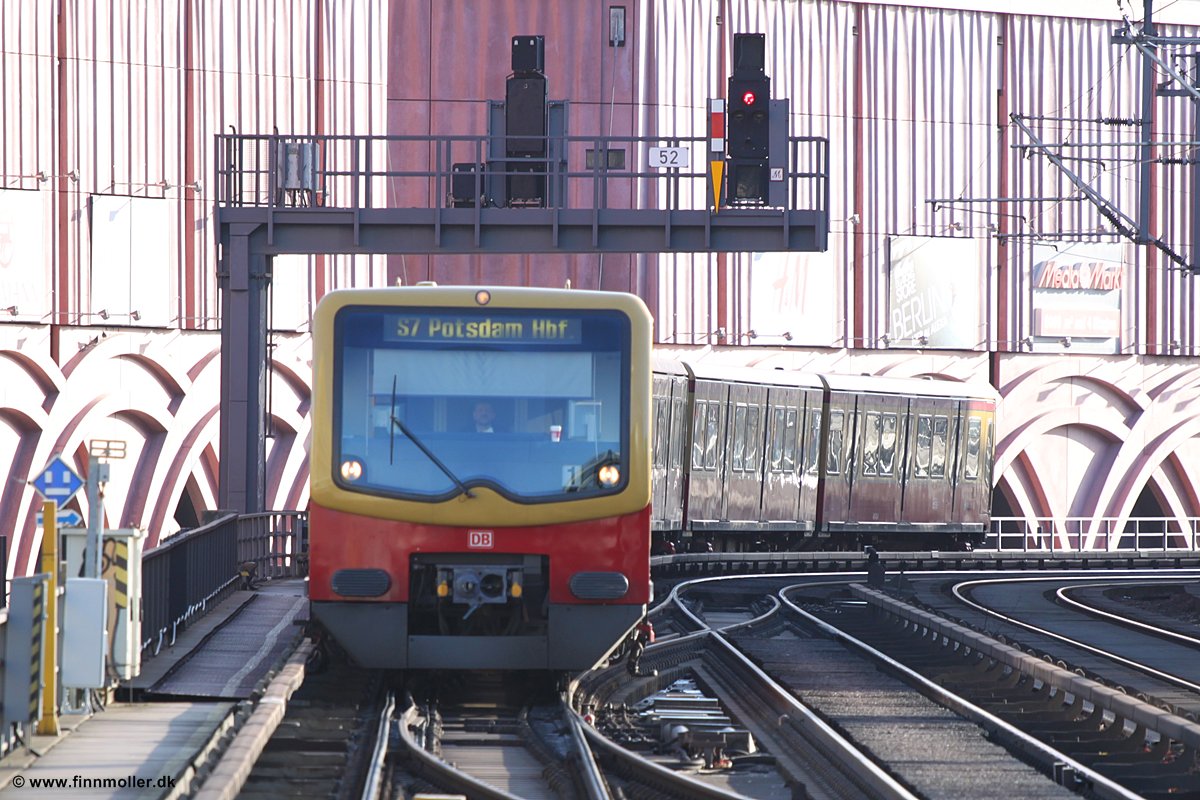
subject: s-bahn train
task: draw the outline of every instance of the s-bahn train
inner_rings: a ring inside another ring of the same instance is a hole
[[[863,546],[930,548],[967,547],[984,536],[990,520],[996,398],[992,388],[942,380],[828,375],[659,362],[654,373],[653,508],[654,552],[752,550],[858,549]]]
[[[640,299],[628,294],[538,289],[417,286],[412,288],[339,291],[323,297],[313,320],[314,384],[312,415],[309,592],[313,616],[358,663],[366,667],[419,669],[580,670],[596,664],[644,615],[650,598],[650,536],[651,316]]]
[[[992,390],[946,381],[817,375],[651,360],[651,317],[640,299],[626,294],[564,290],[417,286],[412,288],[339,291],[325,296],[315,313],[309,552],[311,614],[357,663],[369,667],[421,669],[580,670],[594,665],[642,619],[651,597],[649,554],[680,549],[835,548],[906,542],[942,547],[983,534],[989,520],[995,402]]]

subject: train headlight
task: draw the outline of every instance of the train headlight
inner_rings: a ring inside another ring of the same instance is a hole
[[[486,290],[478,290],[475,295],[475,300],[478,305],[486,305],[490,302],[491,296],[490,291]]]
[[[600,467],[597,474],[598,482],[605,487],[611,487],[616,485],[620,479],[620,470],[617,465],[609,464]]]
[[[342,478],[347,481],[356,481],[362,477],[364,469],[362,463],[356,459],[348,459],[341,464],[340,469],[340,473]]]

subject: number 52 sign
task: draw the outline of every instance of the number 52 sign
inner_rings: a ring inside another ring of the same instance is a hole
[[[687,168],[690,164],[690,150],[686,147],[649,147],[648,152],[648,167],[653,168]]]

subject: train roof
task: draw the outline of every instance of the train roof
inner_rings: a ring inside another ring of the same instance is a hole
[[[694,375],[697,379],[728,381],[751,384],[823,389],[826,384],[833,391],[888,395],[951,397],[994,402],[998,398],[991,385],[924,378],[816,373],[777,369],[765,369],[740,366],[726,366],[703,362],[697,364],[656,355],[653,366],[655,373],[675,375]]]
[[[610,308],[649,318],[649,313],[641,299],[630,293],[592,290],[476,285],[438,285],[430,281],[410,286],[339,289],[325,294],[317,308],[324,314],[351,305],[370,305],[404,307],[454,308],[469,307],[572,309],[602,310]]]
[[[832,391],[909,396],[929,396],[962,398],[995,402],[997,396],[995,391],[989,384],[967,383],[940,379],[862,375],[847,375],[827,374],[823,376]]]
[[[771,385],[805,388],[823,388],[820,380],[816,375],[792,370],[754,368],[739,366],[723,366],[702,362],[695,364],[684,361],[669,361],[656,359],[654,366],[656,372],[670,372],[673,364],[678,371],[674,374],[692,374],[698,379],[728,381],[750,384]]]

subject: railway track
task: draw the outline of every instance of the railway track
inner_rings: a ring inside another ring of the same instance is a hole
[[[675,594],[685,600],[661,605],[652,612],[661,642],[645,651],[639,675],[631,675],[622,661],[582,677],[567,705],[554,687],[476,686],[470,694],[442,687],[413,701],[401,693],[389,708],[383,678],[340,666],[305,681],[248,779],[242,796],[405,797],[419,791],[464,794],[472,798],[634,798],[1065,797],[1080,789],[1099,797],[1169,797],[1200,793],[1192,774],[1200,747],[1200,725],[1190,741],[1178,701],[1196,697],[1176,685],[1174,702],[1145,694],[1144,720],[1002,662],[969,636],[956,645],[943,628],[913,621],[861,589],[796,587],[794,576],[761,576],[683,585]],[[1130,608],[1121,592],[1093,583],[1060,593],[1058,602],[1086,606],[1092,617],[1133,630],[1147,626],[1116,619]],[[1172,635],[1155,634],[1194,654],[1196,625],[1179,624]],[[914,586],[910,574],[905,592],[951,607],[954,595]],[[715,709],[720,734],[706,727],[699,709]],[[1012,650],[1040,665],[1052,651]],[[854,654],[855,640],[888,656]],[[1019,760],[1041,762],[1040,772]]]
[[[239,795],[243,798],[276,798],[282,795],[346,799],[362,797],[374,757],[380,715],[384,712],[386,700],[381,673],[357,669],[344,663],[319,674],[308,673],[303,683],[288,702],[286,713],[256,761]]]
[[[950,690],[965,703],[963,712],[983,725],[996,738],[1013,739],[1010,729],[1020,732],[1014,742],[1027,749],[1032,739],[1061,754],[1052,764],[1060,780],[1103,796],[1158,797],[1196,796],[1200,789],[1195,773],[1195,754],[1200,743],[1200,728],[1161,699],[1108,685],[1096,679],[1106,672],[1099,649],[1078,640],[1064,642],[1061,634],[1033,650],[1005,633],[998,639],[878,592],[856,587],[854,593],[864,601],[813,597],[811,589],[792,592],[794,600],[808,592],[806,612],[837,629],[839,638],[883,652],[901,669],[910,669],[938,687]],[[1090,658],[1088,673],[1055,656],[1054,644],[1087,652]],[[1138,673],[1145,665],[1123,660],[1111,664],[1123,677]],[[1148,681],[1161,681],[1177,699],[1181,690],[1162,675],[1142,676]],[[1149,635],[1127,628],[1129,637]],[[1097,634],[1080,632],[1079,639]]]

